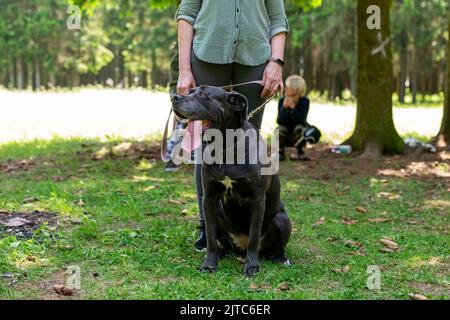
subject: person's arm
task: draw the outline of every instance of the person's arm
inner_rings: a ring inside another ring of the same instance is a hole
[[[194,30],[191,24],[190,24],[184,20],[179,20],[178,25],[178,33],[179,55],[179,76],[177,86],[177,93],[183,95],[187,95],[190,89],[196,86],[194,77],[192,73],[190,59],[193,38],[194,34]]]
[[[269,17],[270,23],[271,51],[271,58],[284,60],[284,54],[286,38],[289,31],[289,26],[285,12],[283,0],[268,0],[266,3],[267,12]],[[265,85],[261,96],[267,98],[274,94],[278,90],[282,91],[284,86],[282,76],[282,66],[281,66],[275,62],[269,62],[264,73],[263,80]]]
[[[289,116],[289,112],[284,106],[284,98],[281,98],[279,101],[278,110],[277,123],[280,125],[287,125],[287,119]]]
[[[307,126],[307,118],[309,110],[309,106],[310,104],[309,99],[305,98],[303,98],[299,101],[299,105],[294,109],[294,116],[295,122],[296,124],[300,124],[304,126]]]
[[[178,22],[178,36],[179,58],[179,76],[177,86],[177,94],[187,95],[190,89],[196,86],[195,80],[192,73],[190,60],[192,45],[194,34],[194,30],[193,26],[197,17],[199,11],[201,7],[201,0],[183,0],[180,5],[177,11],[176,18]]]

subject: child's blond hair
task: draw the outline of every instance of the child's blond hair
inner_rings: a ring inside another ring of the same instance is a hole
[[[307,86],[305,80],[300,76],[296,75],[292,75],[287,78],[286,82],[286,86],[290,88],[296,92],[299,96],[301,98],[305,96],[307,91]]]

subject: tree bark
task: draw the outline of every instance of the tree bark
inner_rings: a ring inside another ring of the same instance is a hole
[[[140,84],[143,88],[147,89],[148,87],[148,72],[146,71],[142,71],[141,74]]]
[[[13,58],[10,59],[9,70],[9,87],[10,89],[14,89],[16,85],[15,69],[15,65],[14,60]]]
[[[440,138],[440,146],[448,146],[450,143],[450,39],[447,44],[447,67],[446,72],[445,91],[444,89],[445,95],[445,101],[444,105],[443,116],[441,126],[438,137]],[[450,8],[449,6],[448,21],[448,29],[450,33]]]
[[[395,129],[392,114],[392,82],[393,76],[391,43],[386,44],[383,50],[376,53],[371,52],[376,48],[380,47],[379,35],[382,35],[382,42],[391,37],[390,22],[390,2],[385,0],[358,0],[357,6],[357,116],[355,130],[351,138],[346,143],[351,145],[354,150],[364,150],[366,155],[394,154],[404,152],[405,145]],[[381,30],[369,30],[366,23],[369,16],[366,12],[369,5],[378,5],[381,10]]]
[[[401,32],[400,37],[400,66],[399,83],[398,94],[399,98],[399,102],[403,104],[405,103],[406,88],[407,68],[407,61],[408,53],[407,48],[408,42],[408,38],[406,30],[405,30]]]
[[[21,58],[17,56],[16,60],[16,64],[17,80],[17,89],[22,90],[24,89],[24,77],[23,62]]]
[[[34,89],[35,91],[39,91],[41,86],[41,73],[40,64],[38,60],[36,59],[34,62],[34,73],[35,77],[34,78],[35,82]]]
[[[150,73],[151,79],[151,87],[153,90],[156,86],[157,76],[156,77],[157,72],[156,53],[156,52],[155,48],[152,48],[150,53],[151,55],[151,75]]]

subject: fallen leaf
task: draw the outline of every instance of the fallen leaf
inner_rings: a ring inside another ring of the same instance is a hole
[[[259,286],[253,283],[252,282],[249,286],[249,289],[253,290],[257,290],[259,287]]]
[[[131,149],[132,145],[132,144],[128,142],[124,142],[120,144],[113,147],[112,152],[115,155],[123,155],[125,154]]]
[[[36,257],[32,256],[28,256],[27,255],[26,260],[32,262],[36,262]]]
[[[254,290],[269,290],[273,288],[268,284],[261,284],[259,285],[252,283],[249,285],[249,289]]]
[[[392,193],[386,192],[379,192],[377,195],[378,198],[382,198],[390,200],[394,200],[399,198],[401,196],[397,195],[393,195]]]
[[[357,248],[362,246],[362,244],[356,241],[350,240],[345,240],[344,243],[346,246],[353,247],[357,247]]]
[[[111,153],[111,151],[105,147],[102,147],[101,149],[94,153],[91,157],[92,160],[99,160],[103,158],[109,154]]]
[[[348,217],[343,217],[341,221],[342,224],[349,225],[353,225],[357,223],[357,220],[353,220]]]
[[[286,282],[284,282],[280,284],[277,288],[278,290],[285,291],[289,290],[290,288],[289,284]]]
[[[381,217],[377,217],[379,218],[370,219],[368,220],[369,222],[378,223],[383,223],[389,221],[389,219]]]
[[[381,239],[380,242],[381,243],[388,249],[389,249],[393,251],[397,251],[399,248],[398,244],[391,239],[386,237],[385,237]],[[388,250],[387,252],[389,252]]]
[[[361,213],[366,213],[367,211],[368,210],[362,207],[358,207],[354,208],[357,209],[355,210]]]
[[[352,255],[366,257],[367,255],[368,254],[362,251],[356,250],[357,251],[352,251],[351,253]]]
[[[416,293],[412,294],[409,294],[410,299],[415,300],[428,300],[428,298],[426,296]]]
[[[312,225],[313,228],[317,227],[325,223],[326,219],[325,217],[321,217],[317,222]]]
[[[348,273],[350,271],[350,267],[347,265],[342,268],[337,268],[332,270],[333,272],[338,273]]]
[[[259,287],[259,289],[264,290],[268,290],[272,288],[269,284],[261,284]]]
[[[61,295],[68,296],[72,296],[74,292],[75,291],[71,288],[65,286],[63,285],[57,284],[53,286],[54,291],[57,293]]]
[[[178,205],[180,206],[185,204],[186,203],[180,200],[174,200],[172,199],[168,201],[170,204]]]

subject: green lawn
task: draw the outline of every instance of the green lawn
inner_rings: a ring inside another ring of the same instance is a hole
[[[81,268],[82,289],[75,292],[74,299],[408,299],[409,293],[420,293],[431,299],[449,299],[449,213],[450,209],[449,158],[435,157],[414,162],[398,158],[386,158],[369,164],[354,157],[339,159],[324,153],[315,155],[320,161],[304,164],[291,162],[283,163],[281,173],[283,195],[294,229],[288,248],[288,255],[294,262],[293,266],[286,267],[267,261],[262,261],[262,270],[254,279],[248,280],[243,275],[243,263],[231,255],[221,260],[216,275],[197,272],[204,255],[193,250],[193,244],[196,238],[196,204],[191,167],[186,167],[178,174],[166,174],[161,163],[156,161],[158,148],[133,142],[131,147],[119,140],[108,141],[55,139],[47,142],[11,143],[0,145],[0,212],[31,212],[35,210],[58,213],[58,226],[41,226],[30,240],[18,240],[0,228],[0,288],[0,299],[52,299],[63,298],[52,291],[53,284],[65,283],[67,266],[76,265]],[[366,289],[367,269],[372,264],[381,268],[381,290]],[[384,247],[378,240],[388,236],[400,246],[398,252],[388,253],[379,252]]]

